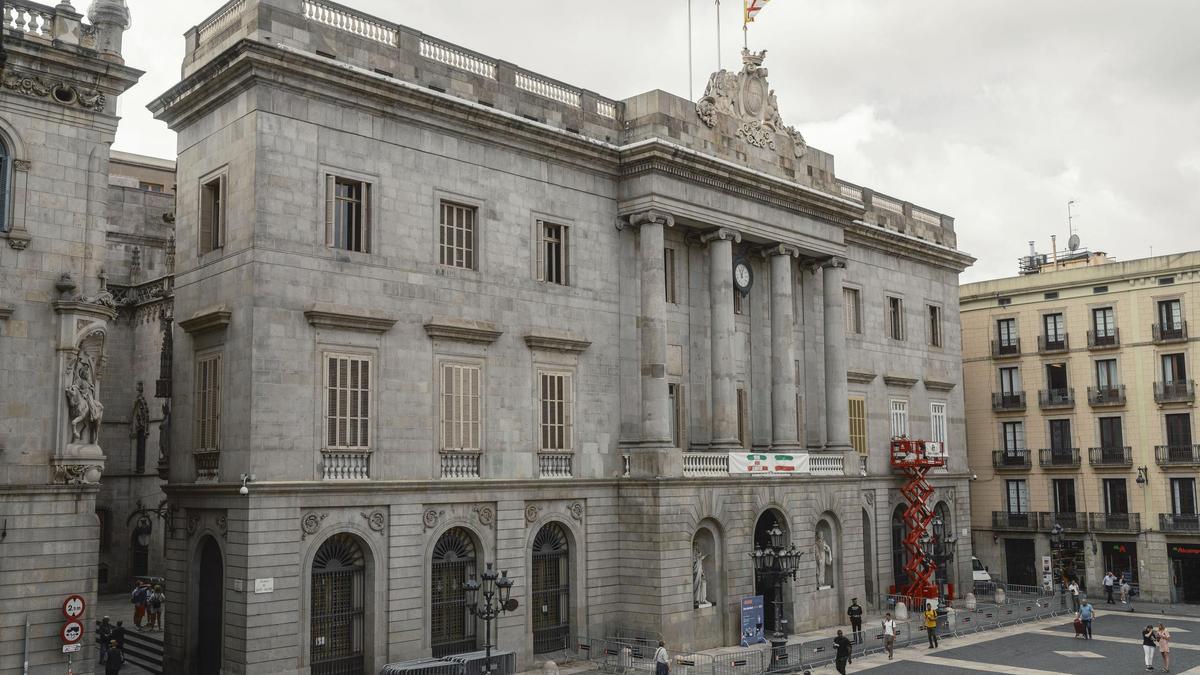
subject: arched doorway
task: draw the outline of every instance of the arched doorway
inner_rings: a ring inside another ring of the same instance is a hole
[[[771,545],[771,538],[768,533],[773,527],[778,526],[785,534],[785,543],[790,543],[790,534],[786,519],[783,514],[774,509],[769,509],[760,516],[755,526],[754,543],[756,547],[764,548]],[[760,579],[756,574],[755,581],[755,594],[763,596],[764,612],[764,630],[770,634],[776,626],[775,615],[776,586],[773,581]],[[790,602],[789,584],[782,584],[783,629],[785,634],[790,634],[791,627],[789,606]]]
[[[223,561],[220,549],[213,537],[205,535],[198,549],[195,627],[197,637],[192,660],[192,675],[219,675],[222,667],[223,653]]]
[[[567,649],[570,633],[570,569],[568,536],[561,524],[552,522],[542,527],[535,537],[532,548],[532,600],[534,652],[539,654]]]
[[[317,551],[312,563],[310,592],[311,642],[311,674],[316,675],[364,675],[364,612],[366,597],[366,568],[364,552],[356,537],[347,533],[338,533],[326,540]]]
[[[444,533],[434,546],[431,564],[431,625],[430,629],[432,656],[439,657],[472,651],[478,649],[476,618],[468,611],[463,583],[476,575],[477,563],[477,551],[474,539],[465,528],[455,527]]]
[[[907,527],[903,519],[903,515],[907,507],[903,505],[898,505],[893,512],[891,523],[892,539],[892,557],[894,588],[893,593],[900,593],[902,588],[908,583],[908,577],[904,567],[907,561],[903,542],[907,532]]]

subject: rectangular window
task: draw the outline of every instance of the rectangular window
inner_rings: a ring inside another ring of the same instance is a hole
[[[1060,452],[1071,448],[1071,421],[1068,419],[1049,420],[1050,446],[1051,450]]]
[[[666,302],[672,304],[677,304],[676,269],[675,250],[670,248],[664,248],[664,266],[665,298]]]
[[[845,320],[845,331],[847,335],[856,335],[862,333],[861,309],[860,290],[851,288],[843,288],[843,301]]]
[[[326,413],[326,447],[330,449],[366,449],[370,447],[369,439],[371,366],[368,358],[359,356],[327,354],[325,367]]]
[[[743,388],[737,388],[737,404],[738,436],[741,447],[747,449],[751,448],[749,406],[748,395],[747,390]]]
[[[1099,427],[1100,443],[1102,450],[1107,449],[1119,449],[1123,448],[1123,440],[1122,417],[1102,417],[1098,419]]]
[[[942,321],[941,308],[933,305],[928,305],[929,331],[929,345],[936,347],[942,347]]]
[[[370,251],[370,183],[326,174],[326,245],[332,248],[365,253]]]
[[[1008,512],[1018,514],[1027,513],[1029,508],[1029,502],[1027,482],[1021,478],[1014,480],[1006,480],[1007,504],[1007,508]]]
[[[194,405],[195,411],[194,450],[211,451],[219,450],[221,399],[221,355],[217,352],[197,359],[195,378],[195,394]]]
[[[1051,349],[1055,349],[1062,348],[1066,336],[1064,317],[1062,313],[1044,314],[1043,319],[1046,348]]]
[[[541,450],[561,452],[572,450],[573,403],[574,399],[572,374],[563,372],[540,371]]]
[[[542,221],[537,222],[538,227],[539,243],[537,249],[537,279],[544,282],[561,285],[569,285],[567,260],[568,250],[567,242],[568,228],[563,225]]]
[[[888,334],[891,339],[898,340],[904,340],[904,330],[903,301],[899,298],[890,296],[887,298],[888,304]]]
[[[1076,513],[1076,504],[1075,483],[1073,479],[1053,479],[1053,485],[1054,513]]]
[[[1017,421],[1012,422],[1004,422],[1002,425],[1003,447],[1006,455],[1013,456],[1018,456],[1025,448],[1025,439],[1024,435],[1023,422]]]
[[[867,426],[865,398],[861,397],[850,397],[848,402],[849,418],[849,434],[851,446],[861,455],[868,454]]]
[[[906,437],[909,435],[908,412],[908,401],[894,399],[890,401],[890,415],[891,431],[892,437]]]
[[[668,383],[668,393],[671,409],[671,438],[673,447],[686,450],[686,404],[683,385],[675,383]]]
[[[1115,319],[1115,314],[1113,308],[1108,307],[1104,308],[1098,308],[1093,310],[1093,326],[1094,334],[1097,340],[1097,344],[1109,344],[1116,334]],[[1108,340],[1108,342],[1102,342],[1102,340]]]
[[[1183,326],[1181,302],[1179,299],[1173,299],[1158,302],[1158,310],[1159,324],[1161,329],[1168,332],[1181,330]]]
[[[931,426],[931,440],[940,443],[945,444],[947,440],[947,419],[946,412],[947,404],[944,402],[930,402]]]
[[[1060,397],[1065,397],[1068,388],[1067,369],[1066,363],[1053,363],[1045,365],[1047,388],[1049,391],[1052,399],[1056,400]]]
[[[475,207],[443,201],[440,206],[440,221],[439,234],[440,264],[445,266],[472,270],[476,269],[476,229],[477,211]]]
[[[1105,510],[1106,514],[1121,515],[1129,513],[1126,479],[1122,478],[1116,479],[1103,479],[1103,483],[1105,506]]]
[[[147,191],[160,193],[164,191],[164,185],[155,183],[145,182],[139,182],[139,189]]]
[[[1192,433],[1190,419],[1190,413],[1176,413],[1164,415],[1167,445],[1171,449],[1177,449],[1176,453],[1182,453],[1184,457],[1190,457],[1192,442]]]
[[[1116,387],[1118,383],[1116,359],[1104,359],[1095,361],[1097,389],[1108,389]]]
[[[201,255],[223,247],[225,236],[225,209],[226,181],[225,176],[221,175],[202,184],[200,190],[199,244],[198,251]]]
[[[734,297],[734,315],[743,315],[745,311],[746,296],[742,292],[735,288],[733,291]]]
[[[441,450],[446,451],[472,451],[477,452],[481,450],[480,432],[481,428],[481,395],[480,391],[481,371],[480,366],[450,363],[444,363],[441,367]]]
[[[1195,478],[1171,478],[1172,506],[1174,515],[1196,515]]]
[[[1176,383],[1185,382],[1187,378],[1187,374],[1185,354],[1181,353],[1175,354],[1166,354],[1161,357],[1162,365],[1162,375],[1164,383]]]
[[[1007,319],[1002,319],[997,321],[997,336],[999,347],[1016,347],[1018,343],[1018,338],[1016,320],[1011,318]]]
[[[1019,369],[1016,367],[999,368],[1000,380],[1000,394],[1007,396],[1012,396],[1018,394],[1021,388]]]

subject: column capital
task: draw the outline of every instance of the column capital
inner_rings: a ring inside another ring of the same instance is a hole
[[[800,255],[799,249],[793,246],[780,243],[765,246],[759,250],[760,254],[765,258],[780,256],[788,256],[799,259]]]
[[[735,243],[739,243],[743,240],[741,233],[730,228],[723,227],[701,234],[699,238],[700,242],[704,244],[719,240],[729,240]]]
[[[675,223],[674,217],[668,213],[655,209],[648,209],[646,210],[633,213],[624,218],[618,218],[616,224],[617,229],[621,230],[627,227],[636,228],[646,224],[660,224],[666,227],[673,227]]]
[[[839,256],[830,256],[825,258],[813,258],[805,260],[802,264],[811,274],[826,269],[845,269],[847,266],[847,261],[845,257]]]

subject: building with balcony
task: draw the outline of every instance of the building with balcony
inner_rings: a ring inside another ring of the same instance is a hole
[[[1195,395],[1190,366],[1200,355],[1186,322],[1200,311],[1200,251],[1121,262],[1104,255],[1070,251],[1055,259],[1050,256],[1023,259],[1020,276],[963,285],[960,292],[969,459],[978,479],[971,484],[975,554],[1006,582],[1021,584],[1042,584],[1043,556],[1050,556],[1053,571],[1074,573],[1094,589],[1107,570],[1128,574],[1146,597],[1161,601],[1200,601],[1200,539],[1196,539],[1196,471],[1200,464],[1200,448],[1193,428]],[[1059,525],[1063,543],[1052,550],[1050,534]],[[1026,392],[1037,391],[1037,406],[1026,402]],[[1022,350],[1020,345],[1037,345],[1037,350]]]
[[[483,628],[466,614],[462,582],[492,562],[516,580],[517,610],[499,619],[498,642],[527,665],[566,647],[569,637],[631,630],[662,635],[680,650],[738,643],[740,598],[760,593],[747,552],[776,523],[805,551],[822,535],[834,551],[821,576],[809,554],[783,600],[791,629],[841,624],[849,598],[874,599],[903,579],[900,479],[889,471],[887,444],[897,434],[946,442],[950,466],[932,476],[935,509],[950,532],[962,533],[968,514],[957,296],[959,272],[973,260],[956,248],[953,219],[836,177],[833,159],[781,122],[759,54],[746,52],[739,70],[718,72],[698,103],[659,90],[617,101],[337,4],[306,0],[233,0],[188,34],[182,81],[150,105],[179,135],[177,237],[172,416],[168,491],[175,527],[167,542],[168,581],[189,611],[167,614],[166,648],[171,672],[377,672],[383,662],[475,650]],[[970,580],[968,537],[960,536],[946,581]]]

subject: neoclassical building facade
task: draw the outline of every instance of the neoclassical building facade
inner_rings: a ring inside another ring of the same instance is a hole
[[[968,520],[957,296],[958,275],[973,259],[956,249],[953,219],[836,178],[833,159],[782,122],[760,53],[745,53],[741,69],[716,73],[699,103],[659,91],[615,101],[333,3],[293,0],[235,0],[188,33],[182,81],[150,105],[179,135],[172,433],[168,487],[175,526],[167,541],[168,581],[189,610],[168,616],[167,659],[181,672],[307,673],[377,671],[384,662],[473,651],[482,645],[482,627],[467,616],[461,583],[491,563],[514,579],[518,608],[498,619],[498,643],[527,665],[569,648],[573,636],[601,637],[619,631],[661,636],[682,650],[736,644],[740,598],[774,591],[757,585],[747,553],[776,524],[806,552],[797,581],[785,589],[784,615],[793,630],[838,624],[852,596],[872,602],[897,582],[899,480],[887,467],[887,442],[896,433],[946,442],[949,468],[933,477],[939,513],[956,534]],[[960,537],[949,581],[969,580],[969,537]],[[830,551],[817,570],[817,532]]]

